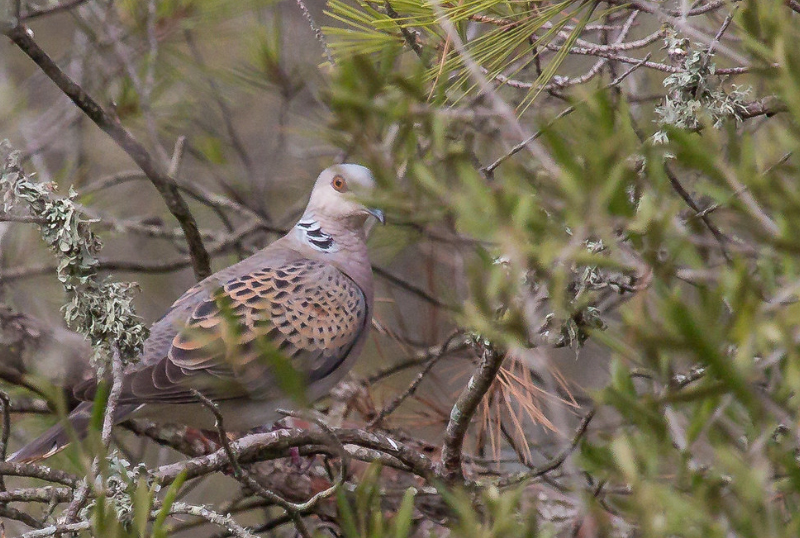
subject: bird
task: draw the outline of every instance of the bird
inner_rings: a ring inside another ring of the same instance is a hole
[[[376,181],[368,168],[355,164],[338,164],[323,170],[317,178],[302,217],[284,236],[242,261],[214,273],[187,290],[152,327],[137,361],[125,368],[121,381],[121,391],[113,420],[116,424],[130,418],[146,418],[159,422],[177,423],[200,429],[215,429],[215,415],[204,408],[198,393],[216,403],[227,431],[246,431],[278,420],[278,409],[292,405],[291,398],[282,391],[273,355],[277,352],[305,379],[305,401],[321,399],[352,368],[364,345],[371,322],[374,296],[372,270],[365,244],[371,217],[385,224],[383,211],[365,206],[360,199],[374,190]],[[71,437],[63,424],[56,425],[9,457],[10,462],[33,462],[49,457],[69,445]],[[78,439],[87,434],[98,384],[91,378],[72,389],[77,399],[82,401],[67,418]]]

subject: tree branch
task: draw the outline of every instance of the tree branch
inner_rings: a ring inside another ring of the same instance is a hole
[[[40,9],[34,9],[21,14],[19,18],[21,22],[24,22],[75,8],[86,2],[88,0],[68,0],[52,7]]]
[[[196,278],[201,279],[211,274],[209,255],[205,248],[195,220],[174,182],[147,151],[119,121],[105,110],[80,86],[68,77],[38,45],[25,25],[18,25],[4,32],[15,44],[37,64],[40,68],[92,121],[112,138],[139,166],[161,195],[168,209],[178,221],[186,237]]]
[[[293,447],[308,447],[318,446],[329,452],[330,441],[329,432],[285,429],[272,432],[247,435],[230,444],[240,464],[282,457]],[[413,474],[428,479],[440,477],[433,463],[430,459],[415,449],[382,434],[353,429],[331,429],[331,433],[344,445],[350,444],[380,451],[395,458],[407,466]],[[185,471],[187,480],[223,469],[231,464],[228,455],[224,449],[219,449],[214,453],[159,467],[153,471],[153,475],[160,484],[169,484]]]
[[[484,347],[478,368],[469,381],[451,410],[450,419],[446,429],[442,450],[442,460],[443,474],[446,480],[452,481],[463,478],[462,465],[462,454],[464,439],[472,418],[485,394],[491,386],[502,364],[505,354],[498,351],[491,344]]]

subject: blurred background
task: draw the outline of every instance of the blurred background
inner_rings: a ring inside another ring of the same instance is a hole
[[[790,104],[799,91],[792,72],[781,73],[799,10],[790,2],[676,2],[421,2],[225,0],[29,0],[21,2],[22,21],[60,68],[121,122],[174,177],[199,226],[215,271],[241,260],[279,237],[298,220],[318,172],[335,162],[369,165],[381,186],[373,201],[388,212],[388,225],[372,229],[369,245],[376,278],[376,310],[369,343],[350,377],[331,399],[318,403],[334,424],[364,428],[431,363],[431,370],[398,409],[376,424],[436,460],[454,402],[474,371],[483,344],[503,348],[507,361],[477,413],[467,441],[467,475],[493,479],[560,459],[555,476],[527,488],[542,518],[550,500],[567,509],[565,535],[577,535],[584,517],[613,527],[615,535],[631,535],[623,513],[632,480],[619,439],[665,451],[687,449],[677,432],[688,428],[700,438],[702,426],[686,426],[704,404],[693,400],[676,415],[668,395],[715,371],[701,382],[729,382],[714,369],[712,348],[732,361],[737,349],[752,356],[782,356],[794,340],[790,315],[765,308],[749,348],[735,306],[753,293],[793,298],[794,264],[786,259],[798,247],[792,210],[800,206],[793,186],[796,136]],[[0,136],[19,152],[23,168],[67,197],[71,190],[103,243],[98,271],[116,281],[137,282],[134,308],[148,326],[196,281],[183,233],[151,182],[117,144],[82,113],[19,48],[4,38],[0,44]],[[56,277],[56,262],[32,224],[3,218],[0,222],[0,377],[12,400],[11,451],[57,420],[54,401],[71,398],[69,386],[92,374],[89,345],[63,323],[64,290]],[[269,512],[231,478],[217,475],[191,484],[183,499],[244,514],[242,524],[269,522]],[[129,459],[159,466],[182,455],[122,430],[116,440]],[[287,494],[312,493],[318,486],[277,464],[260,469],[269,485]],[[219,528],[189,520],[175,523],[176,536],[219,536]],[[694,470],[706,464],[682,459],[664,470],[655,451],[647,467],[659,480],[684,464]],[[579,465],[566,457],[575,449],[591,420],[590,437],[604,449],[585,449]],[[70,450],[52,460],[54,466],[78,472],[87,462]],[[400,474],[383,477],[395,487],[389,512],[413,480]],[[436,527],[438,507],[418,508],[421,533]],[[762,371],[740,357],[747,381],[762,382]],[[654,429],[645,441],[624,437],[643,424]],[[662,535],[681,527],[679,510]],[[10,537],[29,528],[9,520]],[[651,498],[666,500],[669,493],[658,488]],[[742,418],[731,411],[726,429]],[[717,455],[705,445],[697,453]]]

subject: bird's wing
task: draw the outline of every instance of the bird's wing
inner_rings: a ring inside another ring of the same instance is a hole
[[[275,360],[285,360],[310,383],[327,376],[343,362],[366,328],[368,317],[366,298],[355,282],[331,265],[298,257],[275,264],[266,263],[220,282],[215,288],[199,288],[186,294],[172,306],[176,313],[157,323],[146,350],[146,360],[126,376],[120,403],[188,403],[197,401],[192,388],[215,400],[242,397],[271,399],[276,397]],[[171,332],[164,322],[180,321]],[[157,360],[151,354],[163,349],[161,358]]]

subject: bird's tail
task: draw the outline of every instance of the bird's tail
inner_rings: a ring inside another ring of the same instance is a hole
[[[74,434],[67,431],[62,423],[56,424],[36,439],[23,447],[8,458],[8,462],[30,463],[45,459],[64,449],[74,438],[81,439],[86,437],[92,417],[93,407],[93,402],[82,402],[70,414],[67,419]],[[115,417],[115,423],[127,418],[138,406],[130,405],[119,405],[116,410]]]
[[[35,440],[29,443],[8,458],[9,462],[29,463],[38,461],[49,457],[62,450],[71,442],[72,437],[60,422],[49,429]],[[93,405],[91,402],[83,402],[76,407],[67,419],[76,436],[81,439],[86,436],[91,418]]]

